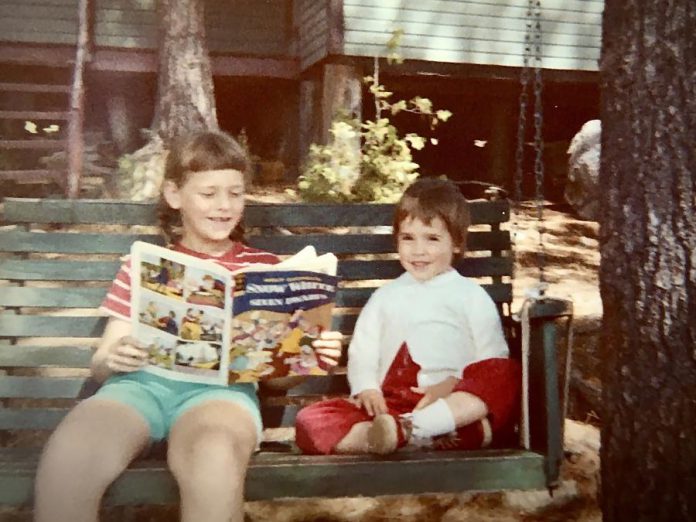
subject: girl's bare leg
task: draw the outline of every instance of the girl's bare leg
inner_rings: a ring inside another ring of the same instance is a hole
[[[244,482],[249,460],[256,446],[257,432],[253,418],[245,408],[230,401],[220,400],[210,400],[188,410],[175,422],[169,437],[168,463],[178,483],[181,497],[181,522],[243,522],[243,500]]]
[[[357,454],[369,453],[368,440],[368,432],[372,424],[372,421],[366,421],[355,424],[342,440],[334,448],[336,453]]]
[[[97,522],[101,499],[109,485],[119,476],[128,465],[149,443],[149,428],[144,418],[131,407],[110,400],[91,398],[77,405],[60,424],[52,435],[44,449],[38,468],[35,486],[35,522]]]

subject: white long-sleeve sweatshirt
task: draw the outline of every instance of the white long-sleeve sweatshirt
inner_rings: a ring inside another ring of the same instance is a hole
[[[359,316],[348,352],[348,378],[353,396],[367,389],[379,389],[402,343],[406,343],[412,358],[421,368],[417,378],[419,386],[435,385],[451,375],[460,378],[463,370],[469,364],[491,358],[508,357],[509,353],[503,333],[499,315],[494,303],[484,289],[476,282],[460,275],[453,269],[421,283],[407,272],[375,291]]]

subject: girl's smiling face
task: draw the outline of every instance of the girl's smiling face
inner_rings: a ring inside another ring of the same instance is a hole
[[[233,169],[221,169],[189,173],[182,185],[178,186],[171,181],[166,181],[162,192],[170,207],[180,211],[183,225],[181,243],[185,248],[215,256],[223,254],[231,248],[233,242],[229,237],[241,219],[243,214],[245,193],[243,173]]]
[[[400,223],[397,239],[397,246],[400,261],[405,270],[411,274],[416,280],[424,282],[451,269],[454,254],[459,251],[454,246],[452,238],[443,220],[438,217],[433,218],[431,222],[427,224],[417,218],[408,217]]]

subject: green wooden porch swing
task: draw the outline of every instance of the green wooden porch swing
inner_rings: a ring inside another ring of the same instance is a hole
[[[0,505],[31,505],[36,464],[46,436],[89,389],[88,369],[94,341],[101,334],[106,319],[94,313],[130,244],[136,239],[162,243],[148,228],[157,222],[154,204],[107,200],[51,200],[6,198],[0,240]],[[549,298],[541,290],[527,300],[521,312],[522,325],[511,316],[513,251],[509,232],[500,227],[510,220],[510,204],[507,200],[472,201],[472,222],[477,228],[468,235],[468,255],[455,267],[466,276],[485,279],[484,287],[499,306],[513,354],[522,359],[526,375],[520,442],[511,448],[460,452],[401,451],[389,456],[309,456],[298,454],[291,438],[263,443],[261,452],[253,457],[247,477],[246,499],[253,500],[287,497],[322,497],[553,488],[557,483],[563,454],[562,427],[564,412],[558,366],[559,341],[572,313],[568,301]],[[397,276],[401,272],[390,233],[374,233],[391,223],[392,205],[250,204],[245,213],[250,245],[287,255],[308,244],[340,256],[339,273],[342,279],[333,326],[349,337],[361,307],[380,282]],[[178,502],[177,486],[160,454],[136,462],[108,489],[105,505],[169,504]],[[327,378],[314,378],[282,395],[267,393],[262,395],[264,423],[270,429],[292,427],[298,408],[309,401],[348,393],[344,371]],[[539,2],[530,2],[529,20],[539,16]],[[523,75],[529,73],[530,24]],[[293,235],[278,235],[277,226],[289,229]]]

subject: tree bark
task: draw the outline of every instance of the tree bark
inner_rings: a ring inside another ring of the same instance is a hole
[[[129,156],[130,170],[123,175],[119,192],[134,200],[157,199],[163,177],[166,154],[172,139],[180,135],[200,130],[218,130],[212,73],[205,33],[204,0],[158,0],[159,42],[158,92],[154,118],[151,126],[152,136],[147,144]]]
[[[203,0],[158,0],[158,12],[160,33],[157,105],[152,130],[162,138],[166,146],[173,137],[190,131],[218,128],[211,66],[206,42]]]
[[[624,520],[658,522],[696,520],[696,315],[696,37],[696,5],[693,0],[606,0],[603,24],[603,46],[601,66],[602,90],[601,226],[600,241],[601,256],[600,287],[604,311],[602,339],[604,361],[602,435],[602,509],[605,522]]]

